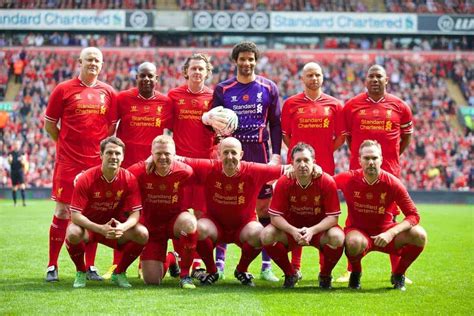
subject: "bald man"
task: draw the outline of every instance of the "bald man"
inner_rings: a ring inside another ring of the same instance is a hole
[[[314,62],[310,62],[303,66],[301,73],[301,79],[304,87],[304,91],[289,98],[285,102],[283,106],[281,119],[282,123],[283,139],[288,148],[288,162],[292,161],[291,152],[293,148],[297,143],[302,142],[310,145],[315,151],[318,165],[322,167],[323,171],[333,176],[335,167],[333,152],[344,143],[343,127],[342,106],[341,102],[333,97],[323,93],[322,88],[324,77],[322,69],[320,65]],[[301,247],[296,247],[292,252],[292,266],[297,272],[299,278],[303,278],[300,271],[301,261]]]
[[[115,131],[116,117],[116,93],[112,87],[98,80],[98,77],[103,65],[103,54],[97,47],[87,47],[82,50],[78,61],[80,68],[79,76],[59,84],[51,93],[45,115],[45,130],[56,143],[56,155],[53,179],[52,199],[56,202],[54,214],[49,234],[49,261],[46,278],[48,282],[58,281],[58,258],[65,236],[70,217],[69,206],[71,202],[73,190],[73,182],[77,174],[101,163],[99,142]],[[89,243],[86,254],[87,278],[94,280],[102,280],[93,265],[95,256],[96,243]]]
[[[372,65],[368,70],[365,80],[366,91],[349,100],[344,107],[343,113],[345,125],[344,135],[345,133],[350,150],[350,170],[356,170],[360,168],[359,157],[359,147],[365,140],[369,139],[377,141],[381,147],[383,155],[383,160],[381,168],[399,178],[401,169],[399,160],[400,156],[408,146],[413,132],[412,117],[412,113],[410,107],[403,101],[397,97],[387,92],[388,80],[386,70],[380,65]],[[391,255],[392,273],[398,264],[399,256]],[[395,217],[399,212],[395,203],[389,208],[395,222]],[[340,282],[348,279],[346,274],[346,278],[340,278]],[[411,281],[407,279],[409,285]]]

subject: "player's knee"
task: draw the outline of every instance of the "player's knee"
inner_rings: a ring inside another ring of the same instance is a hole
[[[344,245],[345,237],[345,236],[342,230],[338,228],[331,228],[328,234],[329,240],[329,245],[333,247],[341,247]]]
[[[149,238],[149,234],[147,229],[145,226],[138,224],[137,226],[136,224],[134,235],[135,242],[139,243],[139,244],[143,245],[147,243]]]
[[[350,255],[356,255],[360,253],[363,249],[364,242],[363,239],[357,236],[352,236],[345,239],[345,244],[346,252]]]
[[[260,236],[260,239],[263,246],[266,246],[271,244],[275,242],[275,234],[276,232],[274,227],[270,225],[263,229]]]
[[[83,232],[82,228],[76,225],[72,224],[68,226],[66,233],[66,238],[69,243],[74,244],[78,244],[82,241],[83,237]]]
[[[423,247],[426,245],[427,241],[427,234],[425,230],[420,226],[416,226],[411,229],[411,233],[413,242],[416,246]]]
[[[155,275],[155,276],[146,275],[144,272],[143,277],[144,283],[147,285],[160,285],[161,283],[161,278]]]
[[[206,238],[210,235],[210,229],[209,225],[201,221],[198,221],[197,224],[197,228],[198,236],[199,240],[202,240]]]
[[[191,215],[190,216],[183,220],[182,224],[181,225],[181,231],[185,232],[186,234],[190,234],[196,232],[197,226],[197,222],[195,217]]]

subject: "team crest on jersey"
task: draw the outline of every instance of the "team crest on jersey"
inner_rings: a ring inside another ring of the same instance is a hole
[[[385,212],[385,207],[382,206],[378,208],[378,213],[380,214],[384,214]]]
[[[150,106],[144,106],[144,110],[145,112],[149,112],[150,108]]]
[[[389,120],[391,118],[392,114],[392,109],[388,109],[386,112],[386,116]]]
[[[173,204],[178,202],[178,194],[177,196],[176,194],[172,196],[172,200],[171,203]]]
[[[263,92],[259,92],[258,91],[257,96],[256,102],[262,102],[262,96]]]
[[[174,183],[173,186],[173,192],[178,192],[179,187],[180,183],[179,181],[178,181]]]
[[[59,187],[61,188],[58,188],[57,193],[58,194],[56,194],[58,198],[61,197],[62,191],[63,191],[63,187]]]
[[[106,197],[108,198],[112,197],[112,192],[111,191],[107,191],[106,193]]]
[[[146,184],[145,188],[149,190],[152,190],[153,188],[153,184],[151,183],[146,183]]]
[[[303,114],[304,112],[304,108],[298,108],[298,114]]]
[[[204,100],[203,104],[204,102],[204,109],[208,109],[209,105],[209,100]]]
[[[87,95],[87,99],[90,100],[94,99],[93,98],[93,95],[89,93]]]
[[[307,200],[307,196],[306,195],[302,195],[300,199],[302,202],[306,202]]]
[[[123,194],[124,190],[118,190],[116,193],[116,198],[117,200],[121,199],[121,198]]]
[[[238,100],[237,101],[237,96],[231,96],[231,102],[237,102]]]
[[[95,192],[94,191],[93,198],[100,198],[101,196],[101,192],[99,191]]]
[[[324,109],[324,115],[328,116],[330,111],[330,108],[327,106],[325,106]]]
[[[354,198],[360,198],[360,191],[354,191]]]
[[[373,194],[370,192],[366,194],[366,199],[368,200],[372,200],[373,198]]]
[[[245,94],[242,98],[242,100],[246,102],[249,101],[250,98],[249,95]]]
[[[379,114],[379,110],[377,109],[375,109],[372,111],[373,115],[378,115]]]
[[[243,193],[244,187],[244,182],[240,182],[238,185],[238,193]]]
[[[105,94],[101,93],[100,92],[99,97],[100,103],[104,104],[105,102]]]
[[[245,202],[245,197],[243,196],[239,196],[238,199],[238,204],[244,204]]]
[[[311,114],[313,114],[317,113],[317,109],[315,108],[311,108],[310,111]]]
[[[191,105],[194,107],[196,107],[200,104],[199,103],[196,99],[192,99],[191,101]]]
[[[320,200],[321,196],[319,195],[318,195],[314,197],[314,204],[316,205],[320,205]]]
[[[225,189],[225,190],[230,192],[231,190],[232,192],[232,188],[233,188],[231,184],[226,184]]]
[[[162,110],[162,106],[157,106],[156,111],[157,114],[161,114]]]
[[[160,184],[159,187],[160,192],[161,191],[165,191],[167,186],[165,185],[167,184]]]
[[[381,204],[385,204],[385,203],[387,192],[383,192],[385,193],[381,193],[380,196],[380,202]]]
[[[185,100],[183,99],[179,99],[178,102],[179,105],[184,105],[185,104]]]
[[[132,112],[138,112],[138,109],[136,105],[132,105],[130,111],[130,112],[134,113]]]
[[[216,181],[215,186],[215,188],[220,189],[222,189],[222,183],[218,181]]]
[[[105,114],[107,109],[105,105],[101,105],[100,108],[100,114]]]
[[[290,196],[290,202],[291,202],[295,203],[296,201],[296,196]]]

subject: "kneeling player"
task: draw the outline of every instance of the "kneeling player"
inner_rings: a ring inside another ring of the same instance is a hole
[[[362,270],[361,260],[369,251],[378,251],[401,256],[400,262],[395,266],[391,279],[395,289],[405,291],[405,279],[404,275],[407,269],[423,250],[427,240],[427,235],[424,229],[418,225],[420,218],[415,205],[405,188],[398,178],[381,169],[382,159],[382,152],[380,144],[376,141],[366,139],[361,145],[359,151],[359,161],[362,168],[337,175],[335,179],[338,186],[344,194],[348,208],[348,214],[345,230],[346,235],[345,244],[347,257],[352,266],[352,270],[349,282],[349,288],[360,289],[360,279]],[[392,212],[389,211],[393,203],[397,204],[405,216],[404,221],[394,224]]]
[[[296,176],[294,180],[282,175],[276,185],[273,199],[270,208],[271,224],[264,229],[261,237],[264,247],[273,259],[285,273],[284,288],[293,288],[298,280],[298,275],[288,259],[288,252],[299,246],[313,246],[319,249],[322,257],[319,278],[319,288],[331,289],[331,272],[343,253],[344,234],[341,228],[337,225],[340,208],[336,185],[331,176],[325,173],[315,180],[312,175],[315,162],[315,155],[314,150],[310,145],[299,143],[293,147],[291,154],[292,163]]]
[[[193,173],[192,169],[188,165],[174,160],[175,154],[175,144],[172,138],[161,134],[153,140],[151,151],[154,165],[152,173],[146,174],[146,163],[143,161],[131,166],[128,170],[136,176],[139,183],[144,208],[142,214],[141,222],[148,228],[150,236],[149,241],[145,247],[141,256],[143,279],[146,284],[160,284],[169,266],[171,276],[180,276],[180,287],[188,289],[195,288],[192,279],[189,275],[190,268],[196,248],[197,236],[196,230],[197,222],[195,216],[182,208],[183,189]],[[176,257],[172,252],[166,255],[168,239],[176,240],[179,244],[179,251],[180,259],[178,263],[180,269],[172,273],[171,267],[176,265]]]
[[[123,255],[112,277],[113,282],[122,287],[132,287],[125,276],[126,269],[140,254],[148,239],[148,231],[144,226],[138,223],[140,212],[142,208],[140,194],[136,178],[127,170],[120,168],[123,158],[125,144],[121,140],[115,137],[108,137],[100,143],[101,156],[102,164],[87,170],[80,176],[74,189],[70,208],[72,223],[67,227],[66,241],[69,254],[76,267],[77,272],[73,287],[77,288],[86,287],[86,268],[84,260],[85,245],[91,242],[99,242],[112,248],[121,250]]]

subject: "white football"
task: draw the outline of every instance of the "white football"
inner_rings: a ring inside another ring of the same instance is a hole
[[[230,136],[237,129],[238,125],[238,117],[236,113],[232,110],[227,108],[223,108],[220,112],[220,114],[224,114],[227,120],[227,124],[222,128],[220,128],[219,124],[211,124],[213,127],[216,133],[222,136]]]

